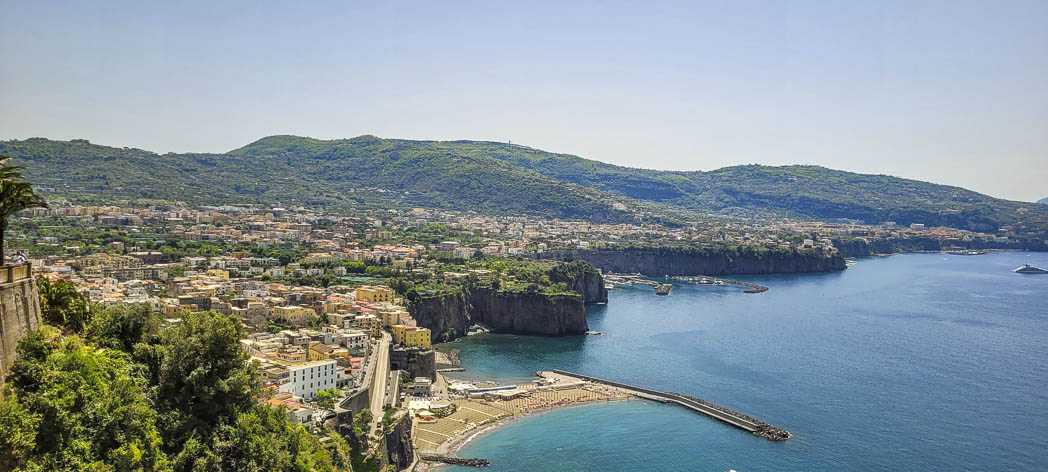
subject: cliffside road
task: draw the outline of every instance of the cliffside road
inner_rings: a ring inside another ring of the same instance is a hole
[[[370,393],[371,398],[370,407],[373,417],[370,434],[376,434],[383,416],[383,406],[385,401],[390,371],[389,368],[389,348],[391,340],[389,333],[383,332],[381,340],[378,347],[375,351],[373,360],[375,368],[373,375],[373,383]]]

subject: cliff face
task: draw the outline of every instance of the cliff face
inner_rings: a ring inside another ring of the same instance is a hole
[[[1042,251],[1048,250],[1048,245],[1042,242],[1026,241],[978,241],[944,240],[928,237],[912,237],[908,238],[865,239],[833,240],[834,245],[844,257],[862,257],[880,254],[932,251],[940,251],[948,247],[958,247],[966,249],[996,249]]]
[[[431,330],[434,342],[442,339],[442,334],[449,329],[454,329],[455,333],[452,338],[463,336],[472,324],[468,314],[469,303],[468,294],[461,293],[457,294],[445,294],[422,297],[408,302],[408,310],[419,326],[427,328]]]
[[[40,299],[35,280],[31,278],[27,278],[8,283],[0,284],[0,384],[14,360],[18,342],[28,331],[39,328],[41,322],[40,305]]]
[[[415,453],[411,438],[412,421],[408,417],[404,417],[398,423],[389,433],[385,434],[383,438],[385,455],[380,462],[380,466],[384,468],[389,465],[394,465],[397,470],[402,470],[410,465],[414,458]]]
[[[580,294],[585,304],[606,303],[608,299],[608,292],[605,286],[604,280],[599,270],[592,265],[583,261],[576,261],[556,267],[550,271],[550,278],[552,282],[558,283],[562,282],[566,284],[567,289]]]
[[[489,288],[476,288],[471,291],[471,314],[474,321],[487,327],[494,332],[560,336],[584,334],[588,329],[583,297],[572,295],[548,295],[537,293],[500,292]]]
[[[539,256],[544,259],[567,260],[583,260],[606,271],[620,273],[640,273],[647,276],[680,275],[733,275],[820,272],[845,269],[844,257],[838,255],[828,256],[812,253],[780,255],[772,254],[761,256],[734,256],[723,254],[710,255],[690,253],[686,251],[631,249],[629,250],[595,250],[553,251]]]
[[[409,311],[420,326],[428,328],[433,332],[434,341],[443,340],[441,335],[449,328],[455,328],[455,338],[463,336],[471,325],[480,323],[494,332],[552,336],[584,334],[588,329],[583,297],[574,295],[549,295],[538,293],[505,292],[483,287],[475,287],[460,295],[446,295],[425,297],[409,304]]]
[[[451,339],[463,336],[471,325],[479,323],[498,333],[510,333],[551,336],[584,334],[588,329],[584,304],[607,303],[608,295],[601,272],[583,260],[556,266],[549,274],[551,282],[566,284],[568,290],[576,292],[580,296],[531,293],[506,292],[484,287],[471,287],[458,294],[444,294],[423,296],[409,302],[408,309],[419,325],[432,331],[434,342],[443,341],[443,333],[450,329],[456,330]]]
[[[421,350],[417,348],[394,347],[390,349],[390,364],[392,370],[404,370],[409,378],[425,377],[435,381],[436,379],[435,355],[433,350]]]

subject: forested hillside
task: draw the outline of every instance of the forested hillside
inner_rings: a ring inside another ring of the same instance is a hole
[[[854,218],[869,223],[894,221],[900,224],[921,223],[992,232],[1003,225],[1013,225],[1025,232],[1044,233],[1048,227],[1048,207],[998,199],[960,188],[882,175],[859,174],[813,166],[735,166],[707,172],[658,171],[625,167],[503,143],[464,141],[441,142],[388,139],[365,136],[350,139],[322,140],[291,136],[271,136],[224,154],[157,154],[142,150],[99,146],[80,140],[65,142],[38,138],[0,143],[0,154],[11,155],[27,166],[27,175],[36,183],[106,196],[153,197],[203,203],[249,202],[316,205],[365,204],[403,204],[507,214],[525,213],[552,217],[583,218],[598,221],[632,221],[639,214],[687,211],[783,215],[821,219]]]

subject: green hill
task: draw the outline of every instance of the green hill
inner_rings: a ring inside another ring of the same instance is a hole
[[[1044,233],[1048,227],[1048,207],[998,199],[964,189],[889,176],[851,173],[814,166],[735,166],[707,172],[658,171],[625,167],[503,143],[467,141],[436,142],[387,139],[365,136],[350,139],[322,140],[291,136],[271,136],[224,154],[157,154],[142,150],[94,145],[82,140],[54,141],[40,138],[0,142],[0,153],[15,157],[27,166],[27,176],[44,185],[106,197],[152,197],[200,203],[250,202],[315,205],[344,205],[393,204],[474,210],[483,213],[526,213],[553,217],[584,218],[596,221],[629,221],[639,213],[714,212],[737,214],[775,214],[822,219],[856,219],[871,223],[894,221],[900,224],[921,223],[992,232],[1003,225],[1014,225],[1027,232]]]
[[[61,190],[96,194],[105,198],[127,197],[168,199],[196,203],[281,203],[287,205],[391,204],[441,207],[482,212],[525,213],[554,217],[587,218],[597,221],[617,221],[632,219],[632,214],[613,208],[615,202],[625,202],[635,207],[643,204],[562,181],[485,156],[460,154],[437,143],[390,140],[366,136],[345,140],[326,141],[286,136],[272,136],[225,154],[158,154],[142,150],[94,145],[81,140],[65,142],[34,138],[21,141],[0,142],[0,154],[12,156],[27,167],[26,174],[34,182]]]

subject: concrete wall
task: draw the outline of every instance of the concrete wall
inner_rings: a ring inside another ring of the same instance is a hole
[[[25,278],[11,282],[0,284],[0,384],[14,360],[18,341],[29,331],[37,328],[41,325],[40,299],[35,280],[31,278]]]

